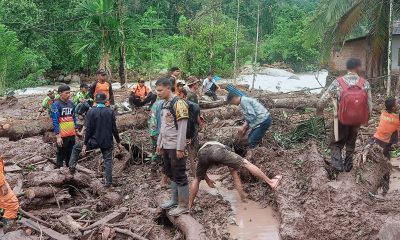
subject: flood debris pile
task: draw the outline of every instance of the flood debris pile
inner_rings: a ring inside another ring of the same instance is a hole
[[[5,155],[8,181],[21,202],[22,215],[21,230],[11,233],[7,239],[40,239],[92,239],[187,239],[194,232],[199,233],[196,239],[229,239],[228,225],[232,223],[230,204],[219,195],[213,195],[201,190],[191,218],[169,219],[158,206],[161,196],[168,191],[160,184],[161,174],[161,164],[146,164],[146,160],[152,151],[146,126],[148,112],[140,110],[118,116],[118,126],[122,132],[124,149],[120,151],[115,149],[114,167],[113,174],[116,186],[110,190],[103,189],[103,160],[99,151],[92,151],[80,157],[76,173],[72,175],[67,169],[55,169],[55,141],[51,137],[51,122],[44,116],[37,121],[22,115],[12,118],[8,106],[2,105],[0,111],[8,112],[0,123],[0,152]],[[273,116],[273,124],[260,147],[247,152],[247,158],[270,176],[282,173],[283,178],[279,188],[275,192],[249,175],[242,174],[244,187],[250,198],[264,206],[274,206],[280,220],[281,239],[375,239],[384,224],[389,228],[399,220],[400,193],[395,191],[388,193],[384,199],[376,195],[380,180],[379,174],[386,166],[376,159],[373,151],[367,154],[366,161],[349,173],[340,174],[337,181],[331,181],[326,170],[326,142],[318,138],[310,140],[309,129],[320,128],[320,121],[312,122],[313,110],[317,97],[309,94],[273,94],[257,91],[254,95],[268,107]],[[215,140],[236,148],[242,144],[236,140],[237,128],[241,123],[241,114],[237,107],[227,106],[219,103],[201,111],[208,126],[200,133],[200,142]],[[290,149],[282,145],[282,140],[291,136],[305,120],[310,124],[297,133],[301,140],[290,142]],[[16,105],[22,113],[34,98],[21,98]],[[363,152],[362,146],[367,142],[368,132],[363,130],[358,143],[358,152]],[[232,189],[231,176],[222,176],[225,187]],[[213,173],[222,173],[221,169],[215,168]],[[47,133],[50,137],[43,138]]]

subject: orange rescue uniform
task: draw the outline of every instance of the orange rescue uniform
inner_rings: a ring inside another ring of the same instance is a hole
[[[380,117],[380,120],[379,125],[373,137],[385,143],[389,143],[393,134],[400,130],[400,123],[399,114],[393,113],[389,113],[385,111],[383,111]]]
[[[5,176],[4,165],[4,161],[2,157],[0,155],[0,209],[4,209],[4,213],[3,218],[8,219],[16,219],[17,217],[19,207],[19,203],[17,198],[7,182]],[[4,185],[6,185],[8,189],[8,193],[4,196],[3,193],[1,189]]]
[[[110,96],[110,83],[106,81],[106,82],[103,83],[97,82],[94,94],[94,98],[97,94],[102,93],[103,93],[107,96],[107,100],[109,100],[104,104],[107,106],[111,105],[110,104],[110,100],[109,102]]]
[[[133,87],[135,88],[132,89],[132,93],[136,96],[141,97],[146,97],[151,91],[151,90],[148,86],[144,85],[143,86],[142,88],[139,84]]]

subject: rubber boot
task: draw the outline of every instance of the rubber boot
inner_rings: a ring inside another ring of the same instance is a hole
[[[171,182],[170,184],[171,188],[171,199],[170,199],[162,204],[161,205],[160,207],[165,210],[170,209],[178,205],[178,190],[176,182],[172,181]]]
[[[339,172],[343,172],[343,162],[341,154],[341,151],[336,149],[332,149],[331,163],[331,167],[335,169],[335,170]]]
[[[3,218],[2,221],[3,226],[3,230],[4,234],[9,233],[7,232],[15,231],[16,229],[16,221],[13,219],[7,219]]]
[[[344,171],[349,172],[352,170],[353,166],[353,158],[350,154],[350,156],[346,156],[345,160],[344,161],[344,167],[343,165]]]
[[[177,207],[173,209],[168,212],[169,215],[172,216],[176,217],[189,212],[188,206],[189,200],[189,186],[188,184],[184,186],[178,186],[178,200],[179,202],[178,207]]]

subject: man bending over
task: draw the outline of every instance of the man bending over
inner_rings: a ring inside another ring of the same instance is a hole
[[[246,168],[252,175],[267,183],[274,191],[276,189],[283,175],[278,175],[271,179],[266,176],[259,168],[237,154],[233,152],[230,148],[216,141],[212,141],[204,144],[200,149],[198,153],[198,162],[196,172],[196,176],[191,185],[189,203],[189,210],[192,206],[199,189],[200,180],[205,180],[209,187],[215,188],[215,182],[207,176],[206,171],[213,165],[224,165],[230,167],[230,172],[233,178],[235,188],[237,189],[242,200],[245,201],[246,195],[244,192],[238,172],[242,167]]]

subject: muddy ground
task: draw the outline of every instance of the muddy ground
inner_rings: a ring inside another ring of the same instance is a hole
[[[318,142],[311,141],[291,145],[289,149],[283,147],[280,141],[280,137],[288,134],[301,121],[307,119],[312,115],[310,110],[270,109],[274,116],[274,123],[264,140],[262,145],[248,153],[249,160],[258,166],[271,177],[282,173],[284,177],[279,188],[274,192],[263,183],[242,172],[244,187],[250,198],[264,206],[273,206],[277,213],[280,221],[281,239],[376,239],[379,231],[387,219],[399,219],[400,191],[390,191],[385,197],[374,195],[378,192],[376,187],[380,180],[383,165],[373,154],[369,155],[366,163],[348,173],[340,174],[337,180],[329,180],[325,162],[329,160],[326,141]],[[115,228],[127,229],[147,239],[184,239],[183,234],[170,223],[157,206],[157,196],[166,189],[161,183],[161,164],[149,164],[142,161],[145,157],[139,153],[134,160],[130,160],[124,170],[114,177],[116,185],[112,190],[94,194],[91,188],[74,185],[69,182],[57,187],[62,188],[64,192],[56,192],[53,196],[70,195],[58,201],[29,200],[24,195],[27,174],[38,171],[53,171],[54,165],[51,160],[55,158],[55,144],[39,136],[12,142],[5,138],[0,139],[0,153],[6,156],[6,161],[16,163],[21,167],[21,171],[8,173],[8,179],[19,197],[22,208],[48,223],[48,226],[60,233],[79,239],[84,239],[78,234],[73,232],[60,222],[60,215],[67,214],[83,227],[88,226],[114,210],[124,207],[128,208],[127,214],[115,223],[110,223],[94,229],[90,239],[129,239],[127,235],[116,232]],[[228,228],[232,218],[232,211],[228,201],[200,190],[192,216],[205,227],[207,239],[231,239]],[[0,117],[10,119],[34,119],[41,99],[45,96],[28,96],[19,99],[18,103],[10,105],[6,104],[0,105]],[[102,168],[101,153],[92,151],[79,162],[84,167],[95,172],[97,178],[102,179]],[[357,150],[360,154],[374,130],[381,106],[377,104],[370,128],[362,128],[357,145]],[[133,144],[146,155],[152,150],[146,138],[146,130],[132,130],[127,133],[137,137]],[[125,101],[125,92],[120,91],[116,93],[117,101]],[[222,183],[228,188],[233,189],[231,178],[227,177]],[[226,174],[226,168],[214,168],[212,174]],[[40,231],[28,232],[31,239],[39,239]],[[218,121],[212,125],[211,131],[219,131]],[[233,118],[223,126],[232,126],[237,125]],[[32,164],[31,158],[39,158]],[[331,115],[327,111],[326,118]]]

